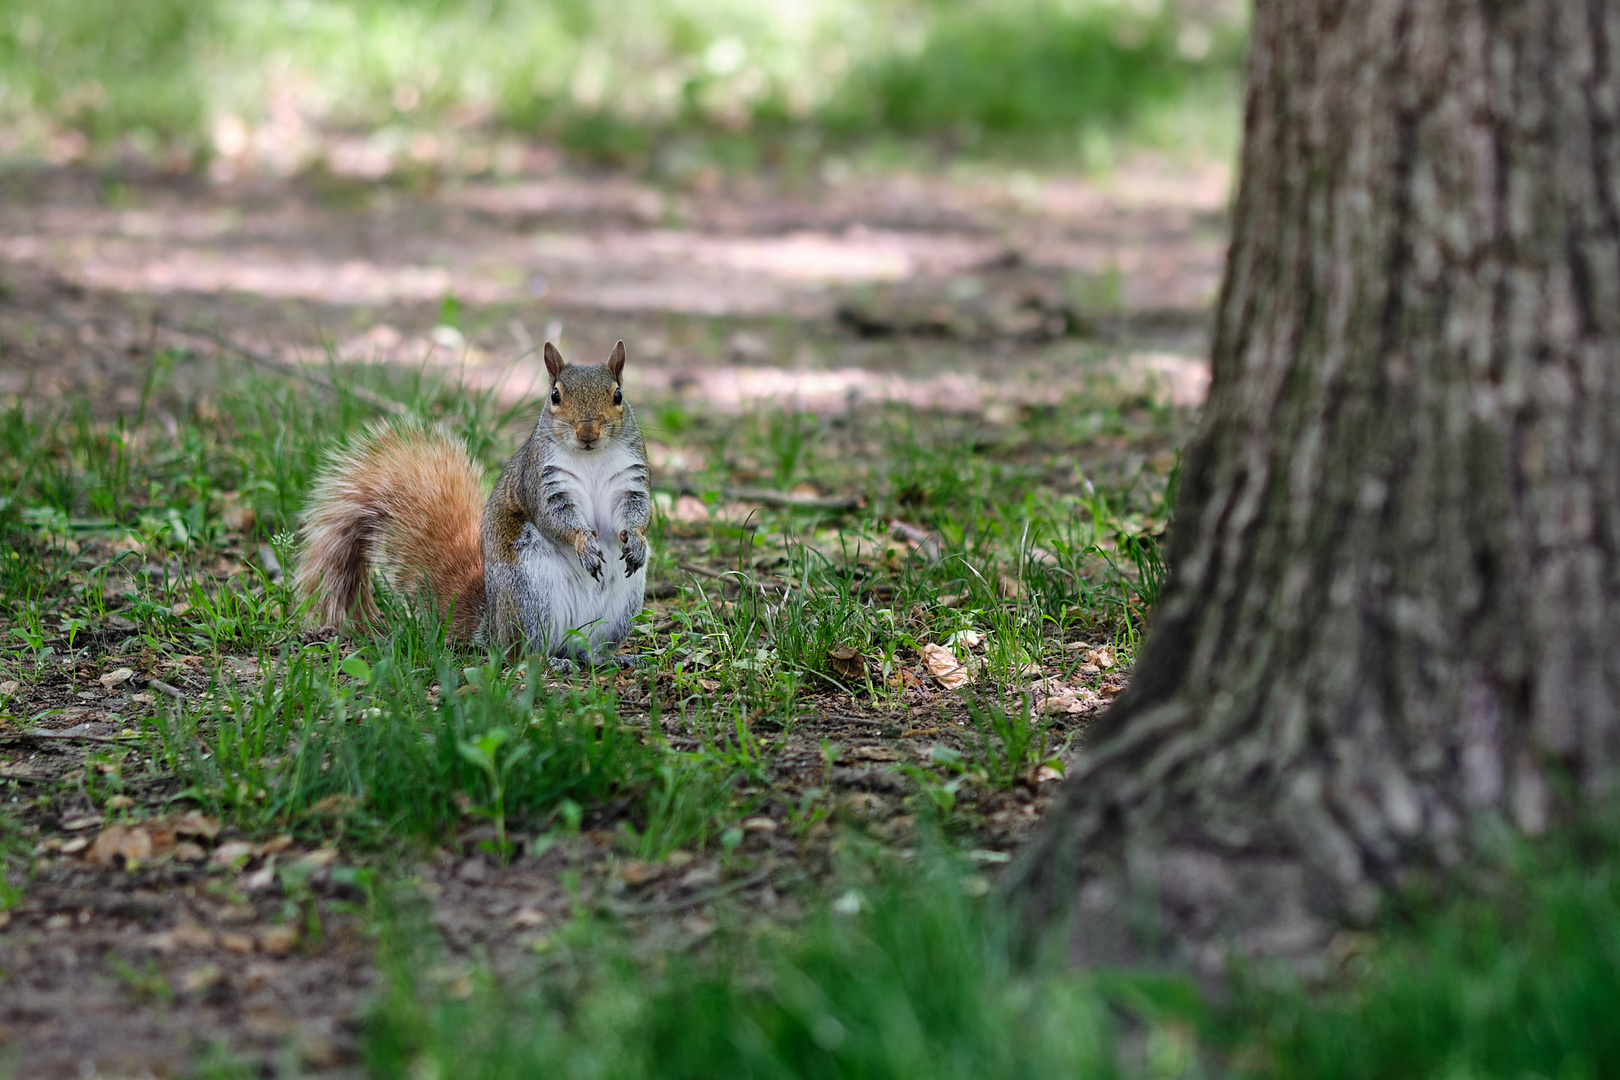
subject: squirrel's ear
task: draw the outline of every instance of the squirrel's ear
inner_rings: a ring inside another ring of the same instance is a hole
[[[544,346],[543,354],[546,367],[552,381],[557,380],[562,369],[566,364],[559,352],[551,342],[547,341]]]
[[[626,358],[625,343],[620,339],[616,344],[607,362],[607,366],[615,381],[622,381],[622,373]]]

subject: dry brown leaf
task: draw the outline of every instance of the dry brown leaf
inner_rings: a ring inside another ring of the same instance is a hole
[[[306,853],[296,861],[300,865],[318,869],[329,866],[337,859],[339,853],[336,848],[325,847]]]
[[[885,746],[855,746],[846,750],[842,757],[849,760],[861,760],[879,762],[889,762],[901,760],[903,755],[896,749]]]
[[[273,883],[275,875],[275,856],[270,856],[262,867],[243,878],[240,887],[243,892],[250,893],[263,890]]]
[[[221,823],[216,819],[197,811],[188,811],[173,823],[174,832],[182,836],[198,837],[211,841],[217,837],[221,829]]]
[[[143,828],[113,825],[103,830],[85,857],[97,865],[111,865],[120,858],[128,869],[132,869],[151,856],[153,847],[151,835]]]
[[[829,666],[836,675],[849,679],[861,678],[865,671],[865,660],[858,650],[849,646],[841,646],[830,649],[827,655]]]
[[[675,501],[670,513],[671,518],[676,521],[689,524],[707,522],[710,516],[708,506],[700,499],[692,495],[683,495]]]
[[[290,925],[280,925],[266,928],[260,932],[258,939],[259,950],[268,955],[285,955],[293,950],[299,942],[299,933],[297,927]]]
[[[1093,711],[1101,704],[1103,698],[1095,691],[1085,686],[1070,686],[1053,677],[1032,686],[1032,693],[1038,712],[1049,715],[1058,714],[1078,714]]]
[[[108,689],[132,679],[134,672],[132,668],[126,667],[122,667],[102,675],[98,680],[103,687]]]
[[[60,846],[59,850],[62,854],[67,855],[75,854],[89,846],[89,841],[87,837],[79,836],[67,841]]]
[[[236,931],[227,931],[219,934],[218,941],[219,945],[226,950],[235,953],[244,954],[253,952],[255,944],[253,937],[247,933]]]
[[[64,831],[80,831],[103,824],[104,819],[100,814],[95,815],[84,815],[62,820],[61,827]]]
[[[340,815],[358,808],[359,800],[351,794],[333,794],[324,797],[311,806],[308,812],[312,815]]]
[[[707,692],[713,693],[721,690],[721,685],[718,681],[705,677],[697,679],[698,686]]]
[[[215,864],[239,869],[242,864],[252,857],[254,850],[254,845],[246,841],[234,840],[222,844],[214,851],[210,861]]]
[[[188,994],[197,995],[203,994],[219,983],[223,977],[221,970],[217,965],[209,963],[191,969],[182,974],[178,984],[181,991]]]
[[[970,674],[968,670],[951,650],[937,644],[929,643],[923,645],[920,650],[925,665],[929,672],[940,685],[946,689],[957,689],[967,684],[970,680]]]
[[[521,909],[512,915],[510,922],[511,927],[515,929],[532,929],[545,925],[550,921],[548,915],[543,911],[530,907]]]
[[[16,680],[7,680],[0,683],[0,696],[4,696],[8,697],[17,693],[20,688],[20,683]]]
[[[641,887],[659,879],[667,872],[668,866],[661,864],[651,864],[639,861],[634,861],[625,864],[618,868],[617,875],[624,884],[631,888]]]
[[[278,853],[286,850],[292,846],[293,838],[290,834],[282,833],[263,843],[258,849],[258,853],[262,855],[269,855]]]
[[[181,923],[169,931],[153,935],[148,941],[151,948],[164,953],[169,953],[178,949],[201,950],[212,948],[215,942],[214,934],[208,929],[190,921]]]
[[[777,831],[777,823],[771,818],[763,816],[746,818],[741,824],[745,833],[771,833]]]
[[[199,862],[207,859],[207,851],[200,845],[191,841],[181,841],[175,845],[172,854],[176,860],[188,862]]]
[[[985,642],[985,637],[980,631],[970,628],[957,631],[947,638],[944,644],[953,650],[960,647],[970,650],[977,650],[982,648]]]

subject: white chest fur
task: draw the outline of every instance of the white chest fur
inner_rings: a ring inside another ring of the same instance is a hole
[[[558,546],[544,540],[531,525],[525,527],[517,545],[520,571],[538,602],[549,651],[578,655],[588,640],[591,652],[604,645],[615,645],[627,633],[629,620],[640,610],[645,589],[646,567],[627,577],[617,522],[618,508],[627,495],[642,487],[643,467],[631,448],[611,443],[588,453],[556,449],[545,465],[549,490],[565,492],[588,529],[596,532],[604,561],[600,581],[589,575],[571,546]]]

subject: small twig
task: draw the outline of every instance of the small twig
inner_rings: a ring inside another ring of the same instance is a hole
[[[226,336],[208,328],[178,325],[158,318],[156,323],[173,332],[210,341],[259,365],[274,371],[311,382],[337,394],[347,393],[377,407],[396,414],[405,414],[408,410],[404,404],[383,397],[363,387],[355,386],[341,388],[324,375],[301,365],[292,364],[240,344]]]
[[[177,688],[163,681],[156,679],[148,679],[147,685],[177,700],[184,701],[186,700],[184,693]]]
[[[865,505],[866,499],[863,493],[858,492],[845,496],[824,497],[814,496],[799,496],[761,489],[743,488],[730,488],[722,490],[722,495],[726,498],[759,503],[769,507],[845,511],[857,510]]]
[[[139,738],[99,736],[87,734],[31,731],[9,731],[0,733],[0,741],[38,741],[42,740],[101,743],[119,745],[133,745],[139,742]]]

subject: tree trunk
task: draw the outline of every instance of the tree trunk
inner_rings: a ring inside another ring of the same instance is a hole
[[[1229,952],[1312,955],[1337,926],[1368,921],[1389,889],[1421,870],[1465,859],[1500,822],[1534,836],[1577,801],[1611,790],[1620,764],[1620,42],[1620,0],[1260,0],[1254,20],[1241,180],[1213,350],[1213,384],[1203,428],[1189,450],[1168,553],[1172,575],[1129,691],[1098,724],[1049,818],[1009,873],[1004,895],[1028,932],[1063,931],[1078,963],[1174,958],[1217,972]]]

